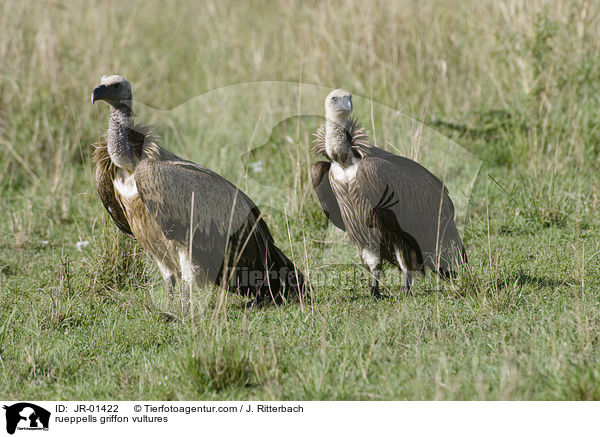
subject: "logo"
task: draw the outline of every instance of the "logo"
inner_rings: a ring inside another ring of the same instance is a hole
[[[14,434],[16,430],[48,430],[50,417],[51,413],[45,409],[34,404],[28,403],[17,403],[10,406],[2,406],[6,411],[6,427],[8,434]]]

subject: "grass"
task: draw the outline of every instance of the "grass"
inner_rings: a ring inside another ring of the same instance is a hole
[[[0,6],[0,197],[0,399],[221,399],[600,400],[600,223],[599,218],[600,112],[599,10],[597,3],[559,1],[547,6],[536,2],[398,2],[268,3],[186,2],[164,9],[159,2],[31,3],[8,0]],[[315,304],[244,310],[237,296],[227,296],[222,306],[216,290],[195,290],[197,310],[194,323],[169,323],[162,320],[154,304],[162,289],[160,276],[151,259],[131,240],[118,233],[95,193],[90,147],[106,130],[107,105],[89,105],[89,94],[102,74],[120,73],[132,81],[141,120],[155,123],[164,147],[211,168],[232,180],[260,204],[277,242],[313,280]],[[351,89],[359,116],[381,145],[386,138],[409,155],[417,152],[430,168],[447,161],[416,147],[409,118],[370,121],[370,101],[379,102],[373,113],[385,115],[388,106],[425,123],[440,152],[459,157],[454,141],[484,163],[471,191],[459,167],[450,165],[451,193],[457,202],[470,263],[453,281],[441,282],[431,275],[418,280],[412,296],[402,297],[398,272],[387,268],[383,285],[392,298],[375,302],[368,296],[367,277],[356,263],[354,249],[335,243],[308,183],[309,143],[328,86]],[[262,159],[271,171],[253,174],[247,157]],[[221,87],[264,80],[289,81],[285,85]],[[298,81],[307,84],[297,112]],[[286,118],[299,112],[308,117]]]

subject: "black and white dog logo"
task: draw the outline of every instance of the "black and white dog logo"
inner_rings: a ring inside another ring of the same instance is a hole
[[[6,406],[2,407],[6,410],[6,427],[8,434],[14,434],[16,430],[48,430],[50,417],[50,412],[34,404],[28,403],[18,403],[10,406]]]

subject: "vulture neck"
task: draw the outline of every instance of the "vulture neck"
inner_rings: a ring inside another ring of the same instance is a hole
[[[325,134],[326,152],[330,159],[345,167],[352,164],[352,159],[351,146],[349,143],[344,121],[327,118],[325,126]]]
[[[133,172],[135,165],[133,153],[129,140],[129,134],[132,124],[132,116],[131,102],[125,102],[115,106],[111,106],[107,139],[108,151],[112,161],[115,165],[127,171]]]

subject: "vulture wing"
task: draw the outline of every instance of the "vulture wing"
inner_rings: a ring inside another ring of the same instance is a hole
[[[386,229],[399,229],[414,238],[421,251],[425,266],[442,273],[450,273],[456,263],[466,259],[463,245],[454,221],[454,206],[443,183],[435,176],[415,161],[380,150],[384,153],[377,152],[375,156],[364,158],[357,169],[355,186],[360,187],[357,195],[362,196],[371,209],[371,213],[376,215]]]
[[[437,186],[440,191],[443,189],[448,205],[451,209],[452,215],[454,214],[454,206],[448,192],[447,188],[438,177],[433,174],[419,163],[408,158],[394,154],[383,149],[370,145],[366,147],[360,145],[357,149],[358,153],[365,157],[375,157],[383,159],[396,165],[401,169],[413,169],[416,175],[420,172],[426,176],[427,181],[433,185]]]
[[[135,179],[139,195],[152,216],[158,223],[166,237],[179,243],[185,247],[189,247],[190,220],[193,224],[192,257],[194,264],[202,267],[206,272],[209,279],[219,285],[223,266],[240,267],[264,272],[266,261],[276,251],[280,254],[279,250],[275,248],[271,234],[258,209],[249,198],[232,184],[212,171],[193,163],[185,161],[158,161],[151,159],[144,159],[136,166]],[[191,197],[194,192],[194,204],[192,210]]]
[[[329,179],[330,162],[318,161],[312,166],[311,173],[312,184],[322,207],[327,217],[335,226],[344,231],[346,230],[341,214],[338,202],[332,190]]]
[[[119,229],[126,234],[132,237],[134,237],[124,213],[122,206],[116,198],[113,184],[113,180],[115,176],[115,167],[110,158],[105,141],[96,145],[94,152],[93,158],[97,165],[96,170],[96,180],[97,190],[104,206]]]
[[[113,220],[120,230],[129,236],[134,237],[129,224],[123,210],[123,207],[115,194],[113,182],[116,172],[116,167],[111,160],[107,145],[107,140],[94,144],[93,160],[96,164],[96,183],[98,193],[105,207]],[[151,127],[137,124],[129,129],[128,134],[129,141],[134,153],[137,157],[141,158],[147,145],[153,144],[153,137]],[[163,154],[166,159],[176,156],[155,146],[147,150],[155,151],[158,155]]]

